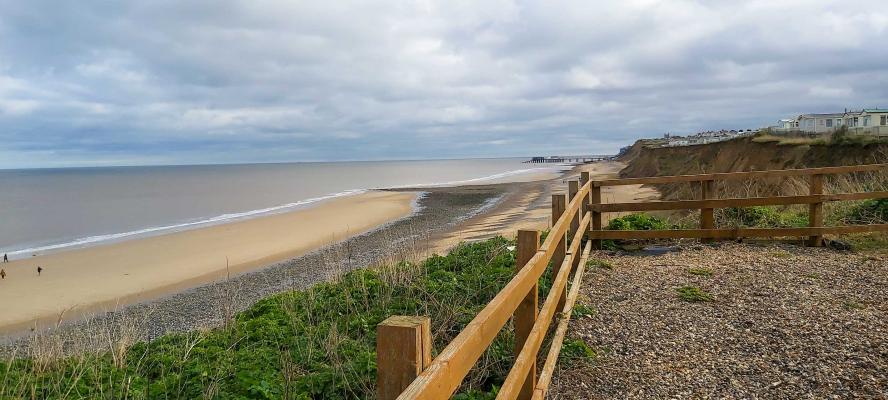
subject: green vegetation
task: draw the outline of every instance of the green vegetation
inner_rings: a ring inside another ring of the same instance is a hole
[[[669,229],[670,225],[664,220],[657,217],[642,213],[636,213],[616,218],[611,220],[607,226],[607,230],[654,230]],[[602,240],[602,247],[613,250],[618,249],[624,241]]]
[[[600,268],[604,269],[611,270],[615,267],[609,262],[605,260],[597,259],[591,259],[586,262],[586,267],[589,268]]]
[[[833,132],[828,141],[828,145],[853,146],[866,146],[871,144],[884,143],[886,139],[873,135],[849,133],[847,126],[843,126]]]
[[[788,227],[803,227],[808,225],[808,214],[797,209],[781,209],[771,206],[755,206],[741,208],[733,207],[729,208],[719,209],[717,217],[720,226],[755,227],[769,227],[773,228]]]
[[[760,133],[751,139],[752,142],[759,143],[775,143],[779,146],[810,145],[826,145],[827,141],[822,138],[814,138],[793,136],[777,135],[766,133]]]
[[[846,126],[842,126],[834,132],[830,134],[821,134],[813,136],[793,134],[777,133],[771,130],[760,131],[750,141],[757,143],[774,143],[779,146],[797,146],[801,145],[816,146],[866,146],[872,144],[885,143],[886,139],[875,135],[865,134],[857,134],[849,132]]]
[[[708,277],[712,276],[712,272],[710,269],[706,268],[689,268],[687,272],[693,275]]]
[[[788,258],[792,256],[791,254],[785,251],[775,251],[771,253],[772,256],[778,258]]]
[[[781,207],[777,206],[754,206],[740,208],[736,207],[715,209],[716,227],[788,228],[809,226],[807,206]],[[827,225],[888,223],[888,199],[872,199],[841,207],[830,208],[826,220]],[[697,214],[691,214],[690,220],[680,219],[675,224],[648,214],[636,213],[611,220],[606,229],[611,230],[634,230],[695,229],[700,223],[694,219]],[[852,249],[860,251],[886,251],[888,247],[888,233],[876,232],[872,233],[843,235],[842,240],[851,245]],[[610,250],[633,250],[630,241],[616,240],[602,240],[603,247]],[[777,257],[790,257],[789,253],[780,252],[773,254]],[[598,260],[591,260],[589,266],[608,267],[603,265],[598,265]]]
[[[853,224],[883,223],[888,222],[888,199],[870,199],[857,204],[850,209],[843,219],[845,223]]]
[[[677,289],[678,294],[680,299],[689,302],[709,302],[713,300],[713,297],[708,293],[697,287],[693,286],[684,286]]]
[[[659,218],[643,213],[636,213],[613,219],[609,223],[607,227],[608,230],[655,230],[668,229],[669,227],[667,222]]]
[[[597,352],[584,341],[580,339],[576,339],[574,340],[568,340],[564,342],[559,357],[559,363],[563,366],[576,364],[576,363],[593,361],[597,356]]]
[[[595,311],[593,308],[583,303],[576,302],[574,306],[572,313],[572,318],[580,318],[588,316],[594,315]]]
[[[871,232],[869,233],[850,234],[842,237],[842,240],[850,244],[853,250],[858,251],[863,251],[883,253],[888,254],[888,232]]]
[[[420,264],[402,263],[392,267],[353,271],[336,282],[320,284],[308,290],[289,292],[266,298],[238,315],[224,328],[163,336],[149,343],[140,342],[133,345],[109,344],[110,351],[57,359],[37,357],[0,361],[0,398],[69,398],[196,399],[200,398],[301,399],[348,399],[373,397],[375,392],[375,357],[376,325],[391,315],[427,315],[431,317],[436,350],[441,350],[514,275],[514,254],[506,248],[515,244],[501,237],[486,241],[461,245],[446,256],[434,256]],[[483,356],[483,368],[474,369],[465,382],[461,398],[487,398],[503,380],[512,361],[512,330],[508,325]]]

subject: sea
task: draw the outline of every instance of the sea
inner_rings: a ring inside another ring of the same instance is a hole
[[[112,167],[0,170],[0,253],[8,253],[11,260],[39,254],[179,231],[315,206],[324,201],[377,189],[405,187],[416,188],[509,182],[544,172],[556,173],[569,168],[563,165],[521,163],[526,159],[503,158],[495,159],[341,162],[310,162],[258,164]]]

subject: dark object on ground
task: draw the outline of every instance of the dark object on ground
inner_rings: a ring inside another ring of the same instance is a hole
[[[825,239],[825,244],[828,248],[840,251],[849,251],[853,250],[853,246],[848,243],[836,240],[831,240]]]

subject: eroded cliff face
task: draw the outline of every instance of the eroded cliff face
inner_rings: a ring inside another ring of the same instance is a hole
[[[703,145],[676,147],[647,147],[639,140],[620,159],[628,165],[620,173],[621,177],[638,177],[779,169],[852,165],[888,162],[888,143],[877,143],[865,145],[853,144],[784,144],[774,141],[757,141],[752,138],[743,138]],[[807,184],[801,178],[763,180],[756,182],[723,182],[722,195],[785,195],[802,194],[807,191]],[[695,192],[686,185],[656,185],[665,199],[692,198]]]
[[[638,141],[621,159],[629,165],[620,174],[624,177],[633,177],[727,172],[850,165],[888,162],[888,144],[850,145],[842,145],[778,144],[778,142],[757,142],[748,137],[734,140],[703,145],[676,147],[648,148]]]

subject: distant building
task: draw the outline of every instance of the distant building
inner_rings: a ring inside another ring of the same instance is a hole
[[[798,121],[793,119],[782,119],[778,121],[778,123],[774,128],[782,130],[790,130],[797,129],[798,127]]]
[[[873,128],[881,133],[882,132],[888,133],[888,109],[864,109],[854,116],[855,127],[866,129]]]
[[[833,113],[829,114],[803,114],[796,118],[796,128],[804,132],[813,133],[825,133],[834,131],[837,127],[841,125],[844,114],[842,113]]]
[[[793,119],[781,119],[776,126],[771,127],[774,131],[783,132],[795,131],[814,134],[830,133],[843,126],[853,133],[878,135],[883,136],[888,135],[888,109],[866,109],[859,111],[847,111],[840,113],[812,114],[803,114]]]
[[[738,137],[752,134],[753,133],[750,129],[743,133],[743,130],[720,130],[718,131],[709,131],[699,132],[693,135],[689,135],[685,137],[672,135],[665,135],[664,138],[666,142],[664,146],[669,147],[673,147],[695,145],[705,144],[723,141],[733,139]]]

